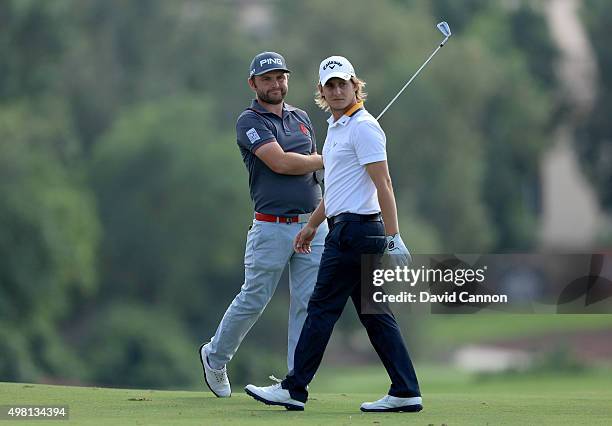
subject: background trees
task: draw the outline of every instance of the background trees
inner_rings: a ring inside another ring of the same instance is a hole
[[[609,118],[609,112],[612,105],[611,93],[612,89],[612,49],[605,41],[606,24],[612,16],[612,6],[608,2],[596,0],[588,0],[583,8],[582,13],[597,58],[598,74],[598,87],[596,101],[593,110],[581,123],[575,147],[582,161],[583,169],[597,190],[602,206],[609,212],[612,208],[612,124]]]
[[[381,123],[387,134],[390,160],[405,238],[416,252],[491,251],[520,250],[533,246],[539,202],[538,161],[551,140],[549,130],[557,108],[553,94],[557,84],[552,70],[555,54],[539,8],[526,1],[509,8],[503,2],[471,1],[354,1],[340,13],[331,13],[328,0],[302,2],[57,0],[50,2],[7,0],[0,3],[0,303],[0,380],[39,380],[58,377],[103,384],[138,386],[183,386],[200,379],[194,353],[198,343],[209,336],[241,284],[244,241],[252,213],[244,167],[235,143],[234,122],[252,95],[246,83],[248,63],[257,52],[273,49],[284,54],[292,71],[288,101],[309,111],[322,149],[327,116],[312,102],[320,59],[335,53],[349,57],[368,84],[368,110],[378,113],[441,39],[434,23],[445,18],[456,33],[449,45],[385,116]],[[232,367],[235,380],[246,380],[254,369],[282,369],[285,347],[286,292],[283,288],[245,344],[249,357],[239,355]],[[609,97],[602,96],[596,113],[585,127],[580,152],[605,204],[611,205],[606,138]],[[601,59],[604,92],[610,56],[603,32],[608,3],[594,0],[585,15]],[[340,328],[352,329],[350,318]]]

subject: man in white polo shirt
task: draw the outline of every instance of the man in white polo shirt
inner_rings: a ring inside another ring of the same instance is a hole
[[[362,106],[366,95],[363,91],[364,82],[357,78],[350,62],[345,57],[331,56],[320,64],[317,105],[332,113],[323,152],[326,185],[324,197],[307,224],[296,237],[293,248],[299,253],[309,253],[319,225],[327,219],[330,231],[326,241],[315,288],[308,305],[308,314],[295,351],[294,368],[280,384],[266,387],[246,386],[245,391],[256,399],[267,404],[283,406],[290,410],[303,410],[308,396],[307,387],[319,366],[334,326],[350,297],[374,347],[392,380],[389,393],[379,400],[361,404],[361,411],[385,412],[390,411],[414,412],[422,410],[422,401],[416,374],[396,321],[391,313],[367,314],[361,312],[361,262],[363,254],[380,255],[387,250],[400,263],[408,264],[410,255],[399,234],[395,199],[386,160],[385,135],[378,123]]]

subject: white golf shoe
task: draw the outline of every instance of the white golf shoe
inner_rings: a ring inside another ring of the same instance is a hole
[[[303,411],[304,409],[305,403],[292,399],[288,390],[282,388],[280,383],[265,387],[258,387],[250,384],[245,387],[245,392],[255,399],[268,405],[277,405],[282,406],[289,410]]]
[[[389,395],[387,395],[382,398],[373,402],[364,402],[359,409],[364,412],[417,412],[422,410],[422,397],[400,398]]]
[[[212,393],[219,398],[231,396],[231,388],[227,373],[226,365],[221,369],[214,369],[209,365],[206,350],[207,344],[202,344],[199,349],[199,356],[203,368],[205,381]]]

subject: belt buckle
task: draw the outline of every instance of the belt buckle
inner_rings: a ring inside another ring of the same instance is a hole
[[[286,224],[290,224],[292,223],[292,219],[294,218],[290,217],[284,217],[286,218],[282,218],[284,219]]]

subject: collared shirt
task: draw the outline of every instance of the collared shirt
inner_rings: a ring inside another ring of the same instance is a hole
[[[255,211],[262,213],[280,216],[293,215],[312,212],[320,202],[321,196],[321,188],[314,178],[313,172],[305,175],[284,175],[275,173],[261,160],[255,154],[256,150],[268,143],[276,141],[285,152],[293,152],[306,155],[316,152],[316,142],[311,122],[306,112],[285,103],[283,106],[282,117],[268,111],[254,99],[251,106],[240,115],[236,124],[237,142],[249,175],[249,188]]]
[[[323,150],[323,158],[325,169],[325,211],[327,218],[342,213],[370,214],[380,212],[376,188],[366,169],[367,164],[386,160],[386,138],[384,132],[374,117],[363,108],[361,101],[335,122],[333,116],[328,119],[329,126]]]

